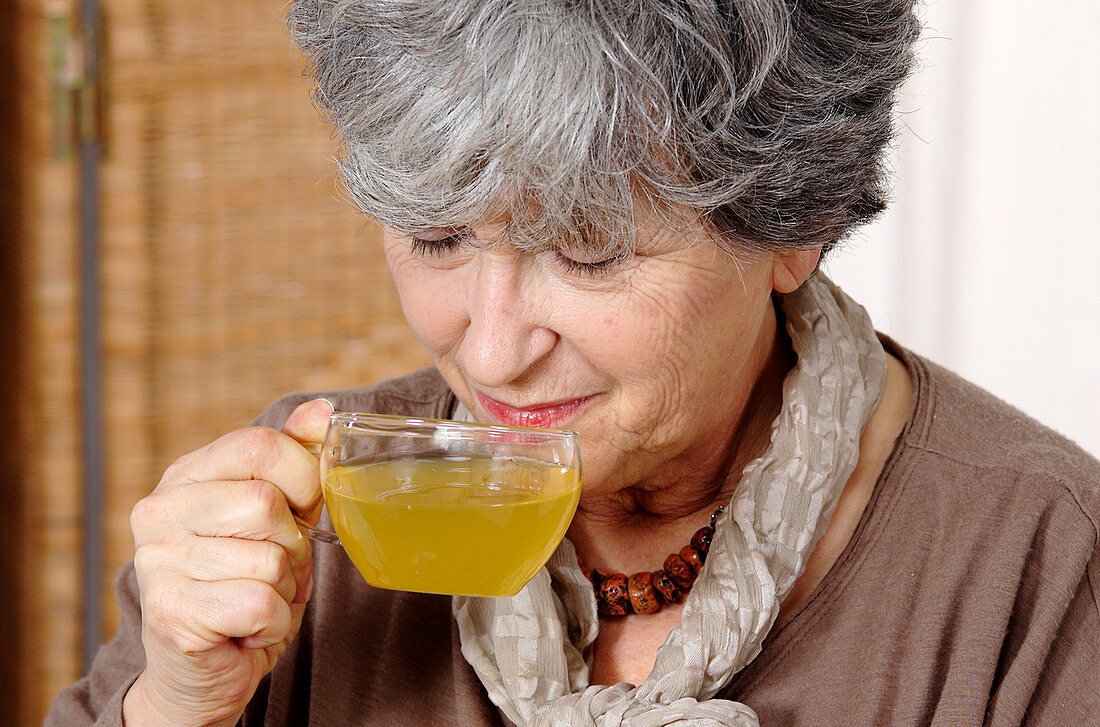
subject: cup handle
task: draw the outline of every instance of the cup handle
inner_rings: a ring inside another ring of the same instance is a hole
[[[299,517],[295,515],[295,519],[301,529],[305,531],[312,540],[322,542],[341,545],[339,538],[336,533],[311,526]]]
[[[294,517],[299,526],[310,538],[315,541],[333,544],[342,545],[336,533],[331,531],[325,530],[312,526],[305,522],[302,518],[295,514]],[[319,456],[323,448],[323,444],[319,442],[305,442],[300,444],[311,454],[315,456]]]

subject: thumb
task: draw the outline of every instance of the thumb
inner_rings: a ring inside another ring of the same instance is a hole
[[[325,398],[318,398],[299,405],[289,416],[282,427],[282,432],[300,443],[319,443],[323,442],[331,415],[334,411],[334,405]]]

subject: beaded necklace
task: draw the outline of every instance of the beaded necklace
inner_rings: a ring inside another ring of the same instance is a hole
[[[625,616],[631,614],[650,614],[659,611],[664,604],[680,603],[691,589],[701,568],[706,560],[718,516],[725,510],[725,506],[719,506],[710,519],[710,525],[698,529],[692,537],[690,543],[666,558],[661,569],[651,572],[638,572],[628,576],[622,573],[613,573],[600,568],[589,570],[578,555],[577,560],[584,575],[592,583],[596,596],[598,614],[605,616]]]

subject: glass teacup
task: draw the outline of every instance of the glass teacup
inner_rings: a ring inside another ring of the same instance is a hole
[[[518,592],[545,563],[561,541],[575,511],[580,494],[581,464],[577,434],[571,432],[359,413],[334,412],[319,454],[322,490],[335,533],[310,528],[313,539],[341,543],[368,583],[381,588],[470,596],[510,596]]]

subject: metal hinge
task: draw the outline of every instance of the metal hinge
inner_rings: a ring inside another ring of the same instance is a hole
[[[99,69],[100,51],[99,35],[94,28],[80,23],[70,13],[56,8],[47,18],[49,38],[50,90],[52,151],[55,158],[64,158],[73,154],[73,148],[85,143],[102,141],[101,133]]]

